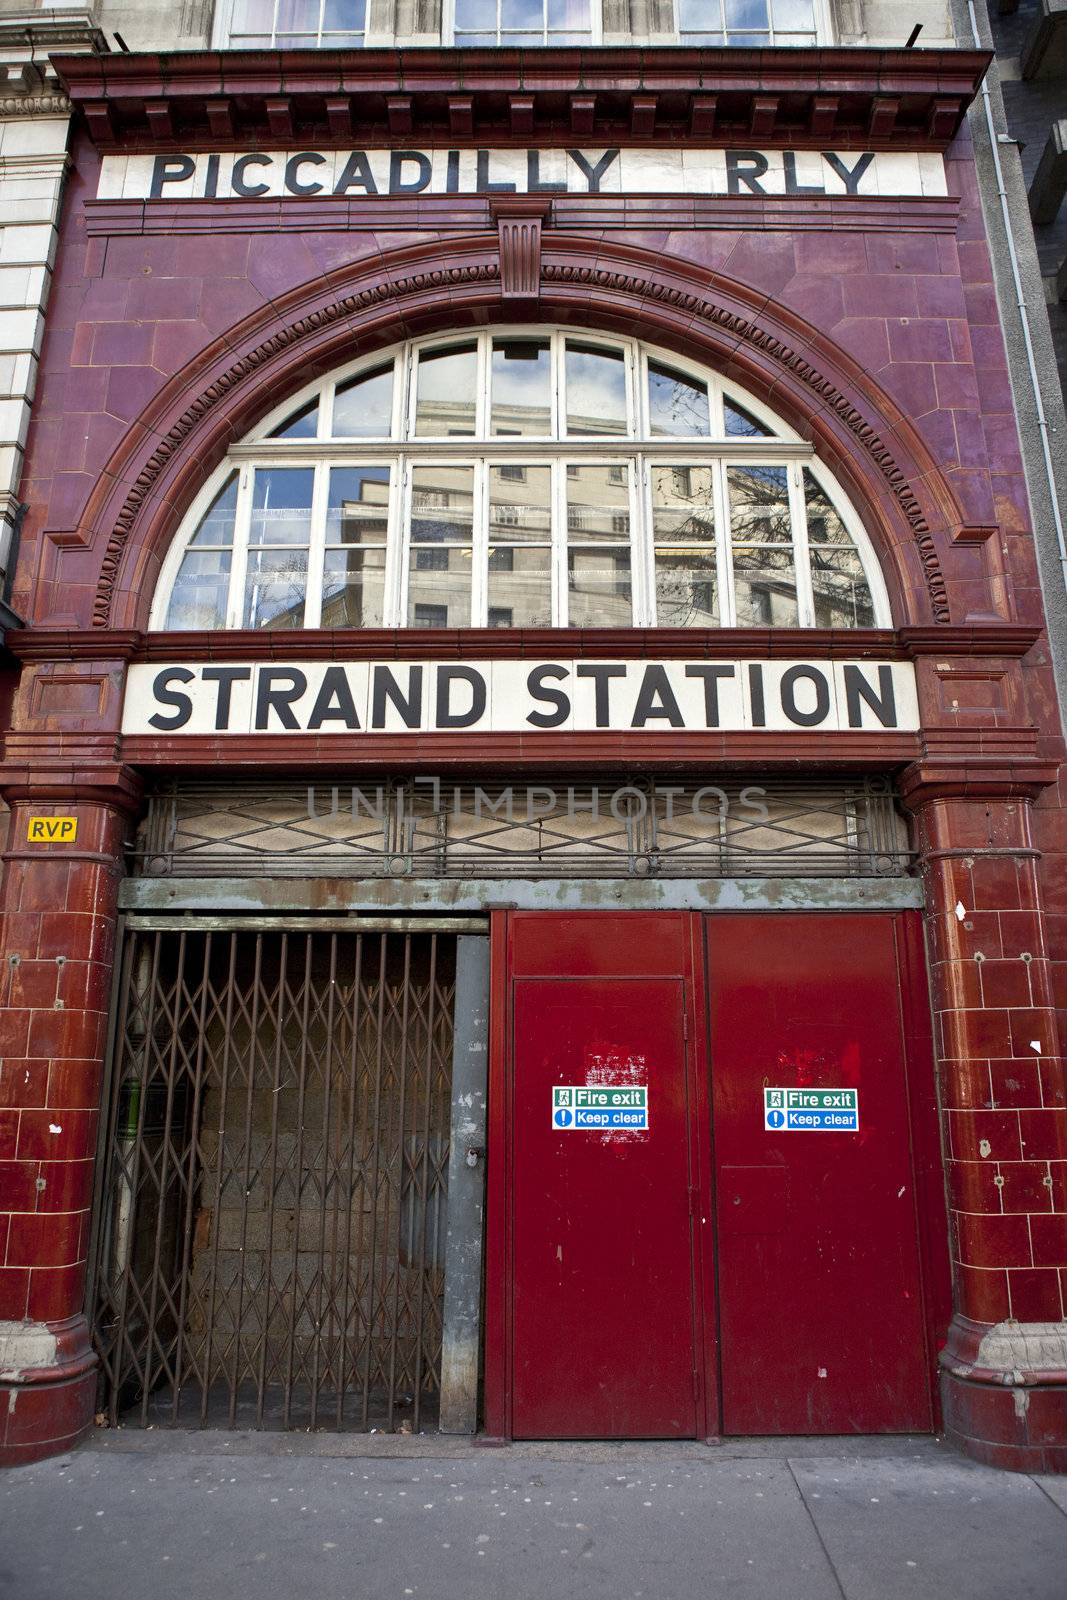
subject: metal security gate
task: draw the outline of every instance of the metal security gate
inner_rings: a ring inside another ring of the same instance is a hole
[[[105,1409],[111,1420],[261,1427],[420,1428],[435,1420],[440,1384],[456,940],[443,932],[349,931],[299,918],[283,930],[216,919],[210,927],[134,918],[125,939],[116,1012],[91,1290]]]

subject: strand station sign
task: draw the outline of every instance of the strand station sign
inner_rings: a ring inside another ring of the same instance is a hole
[[[943,158],[938,153],[690,148],[681,149],[367,149],[172,153],[156,155],[104,156],[96,198],[134,200],[313,198],[362,198],[373,196],[534,194],[551,195],[670,194],[735,196],[868,197],[945,197],[947,190]]]
[[[180,663],[132,666],[128,675],[122,732],[129,735],[430,733],[435,732],[642,731],[668,734],[765,730],[769,732],[916,731],[919,725],[914,669],[908,662],[787,660],[652,661],[528,660],[316,663],[312,662]]]

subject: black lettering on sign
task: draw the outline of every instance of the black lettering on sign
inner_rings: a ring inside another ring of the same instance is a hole
[[[445,188],[447,193],[453,194],[459,192],[460,160],[460,151],[455,149],[447,151],[446,180]]]
[[[606,150],[598,162],[591,164],[580,150],[568,150],[567,154],[575,163],[586,178],[589,194],[600,193],[601,181],[611,166],[619,157],[620,152],[618,148]]]
[[[182,683],[187,684],[195,680],[195,673],[187,668],[168,668],[157,674],[153,682],[153,693],[158,704],[175,707],[174,714],[168,717],[156,712],[148,719],[151,726],[163,731],[174,731],[185,726],[191,718],[193,706],[191,698],[186,694],[171,688],[171,684]]]
[[[878,691],[868,681],[862,667],[852,664],[846,664],[843,669],[847,711],[847,719],[850,729],[863,727],[863,704],[867,705],[874,713],[885,728],[896,728],[898,723],[892,667],[888,665],[878,665]]]
[[[490,150],[480,149],[476,153],[476,189],[478,193],[495,193],[516,192],[516,186],[513,182],[503,181],[491,181],[489,177],[489,170]]]
[[[751,193],[762,195],[766,193],[758,181],[769,171],[769,161],[761,152],[749,150],[726,151],[727,178],[727,188],[729,194],[740,194],[743,183]]]
[[[426,189],[430,183],[432,170],[430,159],[424,153],[409,151],[405,152],[393,151],[390,157],[389,193],[393,194],[416,193]],[[414,164],[417,168],[417,175],[409,179],[404,179],[404,166]]]
[[[868,151],[861,154],[853,167],[849,168],[839,156],[832,152],[822,152],[823,158],[842,180],[849,195],[857,195],[859,191],[859,182],[873,162],[874,154]]]
[[[735,674],[735,667],[726,665],[690,665],[685,668],[685,677],[703,679],[705,700],[705,720],[708,727],[718,727],[720,718],[718,698],[718,681],[734,678]]]
[[[208,156],[207,161],[205,183],[205,197],[211,199],[217,198],[220,156],[217,152]]]
[[[347,731],[361,728],[347,675],[343,667],[335,665],[326,669],[307,724],[308,731],[319,731],[325,722],[341,722]]]
[[[231,184],[235,194],[243,198],[256,198],[266,195],[269,191],[269,184],[264,182],[256,183],[246,183],[245,174],[251,166],[271,166],[270,157],[262,154],[248,154],[240,157],[234,164],[232,171]]]
[[[813,727],[825,721],[830,709],[830,690],[825,674],[813,666],[799,665],[788,669],[782,676],[780,688],[782,708],[789,720],[800,726]],[[815,708],[807,712],[800,710],[796,702],[795,693],[797,685],[806,680],[813,685],[815,692]]]
[[[593,679],[595,686],[595,723],[598,728],[611,726],[610,715],[610,684],[612,679],[625,678],[627,669],[622,665],[590,664],[576,667],[576,677]]]
[[[268,729],[270,712],[274,710],[282,727],[288,730],[297,730],[300,726],[292,708],[292,702],[299,699],[307,690],[307,676],[297,668],[261,668],[258,679],[255,714],[255,727],[257,731]]]
[[[324,184],[316,180],[310,182],[301,180],[299,176],[300,168],[306,165],[326,165],[326,157],[320,153],[307,151],[296,153],[288,158],[285,168],[284,185],[288,192],[300,196],[313,196],[323,193]]]
[[[471,727],[483,717],[486,709],[487,693],[485,681],[481,674],[471,667],[455,665],[438,666],[436,688],[436,726],[441,729],[454,729]],[[471,704],[465,712],[452,710],[452,685],[466,682],[471,692]]]
[[[375,666],[373,670],[372,685],[371,718],[370,724],[373,729],[383,729],[386,725],[386,706],[387,700],[398,713],[405,727],[412,731],[418,729],[421,724],[423,669],[422,664],[409,667],[408,691],[405,695],[392,669],[386,666]]]
[[[335,196],[345,194],[353,187],[362,188],[366,194],[378,194],[378,188],[370,167],[365,151],[353,151],[348,158],[344,167],[335,184],[333,192]]]
[[[216,731],[228,731],[231,712],[231,699],[233,685],[238,682],[251,680],[251,667],[220,667],[218,668],[205,668],[202,673],[204,683],[214,682],[219,685],[216,701],[215,726]]]
[[[566,192],[566,182],[562,180],[554,180],[542,181],[540,175],[540,150],[528,150],[527,155],[527,190],[532,194]]]
[[[822,184],[803,185],[799,183],[796,168],[796,153],[792,151],[784,151],[783,158],[785,193],[793,195],[823,195],[827,192]]]
[[[765,727],[766,723],[764,683],[762,665],[752,662],[749,666],[749,687],[752,724],[754,728]]]
[[[553,706],[551,711],[534,710],[529,713],[526,720],[536,728],[549,729],[559,727],[569,717],[571,708],[569,697],[561,690],[553,687],[546,680],[553,679],[563,682],[569,675],[568,669],[558,664],[545,664],[531,671],[527,680],[527,689],[533,699]]]
[[[684,727],[684,719],[668,678],[666,668],[660,665],[650,665],[645,667],[636,703],[631,726],[635,728],[643,728],[649,720],[660,719],[667,720],[672,728]]]
[[[195,160],[191,156],[182,154],[174,157],[158,156],[154,159],[149,198],[154,199],[162,196],[163,185],[186,181],[195,174]]]

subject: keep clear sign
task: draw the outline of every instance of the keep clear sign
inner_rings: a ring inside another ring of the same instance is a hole
[[[552,1124],[556,1129],[574,1131],[648,1131],[648,1091],[646,1086],[554,1086],[552,1093]]]
[[[859,1130],[858,1105],[858,1090],[845,1088],[803,1089],[795,1088],[764,1088],[765,1129],[772,1131],[837,1131],[854,1132]]]

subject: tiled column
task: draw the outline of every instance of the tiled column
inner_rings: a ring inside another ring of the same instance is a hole
[[[904,775],[904,800],[914,814],[926,893],[926,924],[938,1058],[956,1310],[942,1357],[945,1430],[958,1445],[985,1462],[1025,1470],[1067,1470],[1067,1116],[1037,862],[1030,834],[1031,800],[1042,774],[986,773],[970,767],[956,779],[937,779],[916,767]]]
[[[109,787],[71,788],[66,799],[51,785],[40,793],[7,790],[11,811],[0,928],[0,1408],[0,1464],[32,1460],[68,1448],[92,1424],[96,1376],[84,1301],[93,1189],[93,1173],[114,946],[117,890],[128,811],[137,799],[133,776],[119,768]],[[31,844],[30,817],[61,816],[77,818],[77,838],[70,844]]]

